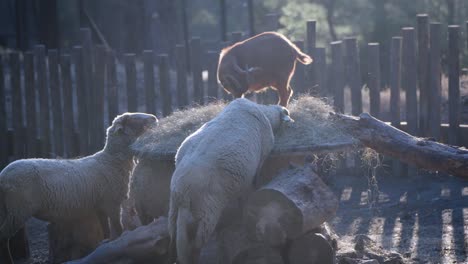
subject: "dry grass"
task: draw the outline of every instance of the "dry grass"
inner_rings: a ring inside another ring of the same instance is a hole
[[[333,111],[332,107],[321,100],[311,96],[302,96],[297,99],[292,101],[289,108],[291,116],[296,122],[282,126],[276,134],[275,150],[293,149],[297,147],[304,147],[339,143],[348,144],[356,143],[352,138],[337,128],[328,117],[329,113]],[[162,159],[173,157],[176,153],[177,149],[184,139],[204,124],[216,116],[225,106],[225,102],[216,102],[209,105],[176,112],[170,116],[160,120],[159,126],[140,138],[132,147],[137,154],[145,158]]]

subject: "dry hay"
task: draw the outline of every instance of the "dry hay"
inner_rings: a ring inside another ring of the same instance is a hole
[[[291,102],[289,108],[291,116],[296,122],[282,126],[280,130],[276,132],[274,153],[282,153],[296,151],[299,149],[304,149],[311,150],[325,146],[348,145],[356,143],[356,141],[346,134],[338,129],[328,117],[329,113],[333,111],[332,107],[328,105],[320,99],[310,96],[303,96]],[[144,158],[157,159],[173,159],[178,148],[185,138],[216,116],[224,108],[225,103],[221,101],[204,106],[178,111],[167,117],[160,120],[159,124],[155,129],[148,132],[139,139],[132,147],[137,155]]]

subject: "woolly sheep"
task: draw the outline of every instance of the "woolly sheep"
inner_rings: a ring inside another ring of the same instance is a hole
[[[119,218],[120,204],[128,192],[128,184],[130,173],[134,165],[133,160],[133,155],[129,147],[143,132],[157,124],[157,120],[154,115],[139,113],[126,113],[115,118],[112,125],[108,128],[106,143],[104,149],[90,156],[72,160],[32,159],[18,160],[8,165],[0,174],[0,241],[8,240],[18,230],[23,226],[26,220],[33,216],[46,221],[59,222],[84,216],[93,213],[99,216],[105,235],[109,235],[108,217],[113,228],[119,235],[122,230]]]
[[[207,242],[214,230],[223,211],[230,203],[239,199],[250,190],[256,174],[264,161],[274,146],[274,137],[273,130],[277,129],[283,121],[291,121],[288,110],[280,106],[274,105],[267,106],[259,105],[242,98],[233,101],[216,117],[185,139],[179,148],[176,155],[176,168],[171,181],[169,220],[169,233],[171,237],[170,260],[175,260],[175,252],[181,264],[197,263],[201,247]]]
[[[134,169],[131,179],[129,191],[129,199],[133,201],[135,209],[139,219],[143,225],[147,225],[160,216],[167,216],[169,207],[169,194],[171,177],[175,169],[174,166],[174,161],[158,160],[140,159]]]

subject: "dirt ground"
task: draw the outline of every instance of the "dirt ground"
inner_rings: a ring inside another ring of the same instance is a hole
[[[403,176],[393,177],[389,170],[380,170],[377,174],[377,184],[370,187],[367,173],[352,176],[341,173],[329,176],[326,180],[340,199],[340,207],[336,217],[331,223],[340,238],[338,244],[340,254],[350,251],[354,248],[353,239],[359,234],[365,234],[374,241],[377,247],[385,251],[394,251],[399,253],[404,257],[405,263],[468,263],[468,181],[440,174],[415,173],[410,176]],[[31,255],[30,260],[19,262],[21,264],[36,264],[49,263],[47,259],[48,245],[45,223],[37,220],[33,219],[28,222],[27,229],[30,241]],[[368,192],[369,188],[375,192]]]

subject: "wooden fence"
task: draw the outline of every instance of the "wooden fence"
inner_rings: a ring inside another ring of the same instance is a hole
[[[219,48],[243,39],[242,33],[231,33],[231,42],[209,43],[192,37],[188,49],[182,44],[176,46],[175,63],[165,54],[155,54],[148,49],[139,54],[117,54],[93,43],[90,29],[82,28],[80,44],[67,51],[48,50],[42,45],[37,45],[33,50],[22,53],[14,52],[1,55],[0,72],[0,169],[12,160],[28,157],[73,157],[87,155],[103,148],[106,128],[117,114],[128,111],[143,111],[156,114],[160,117],[167,116],[173,111],[195,103],[202,105],[214,99],[231,99],[218,85],[216,76]],[[460,53],[465,47],[460,46],[461,26],[448,26],[448,54],[441,53],[443,26],[439,23],[430,23],[427,15],[418,15],[417,20],[417,30],[411,27],[403,28],[400,36],[391,39],[389,83],[390,89],[390,121],[393,126],[402,128],[414,135],[427,136],[453,144],[467,144],[467,125],[460,125]],[[363,111],[363,86],[369,89],[370,114],[382,118],[380,93],[382,89],[379,43],[370,43],[360,50],[356,37],[330,43],[328,64],[325,48],[316,47],[316,21],[307,21],[306,43],[299,41],[295,43],[314,58],[314,63],[306,67],[301,65],[297,67],[293,85],[295,94],[310,92],[322,97],[331,97],[336,110],[342,112],[350,105],[350,113],[356,116]],[[441,124],[441,59],[444,54],[448,60],[448,125]],[[255,94],[252,98],[260,103],[275,103],[274,93]],[[363,84],[360,55],[364,51],[367,55],[367,81]],[[406,123],[402,121],[400,93],[406,93]],[[350,104],[345,99],[345,87],[350,87]]]

